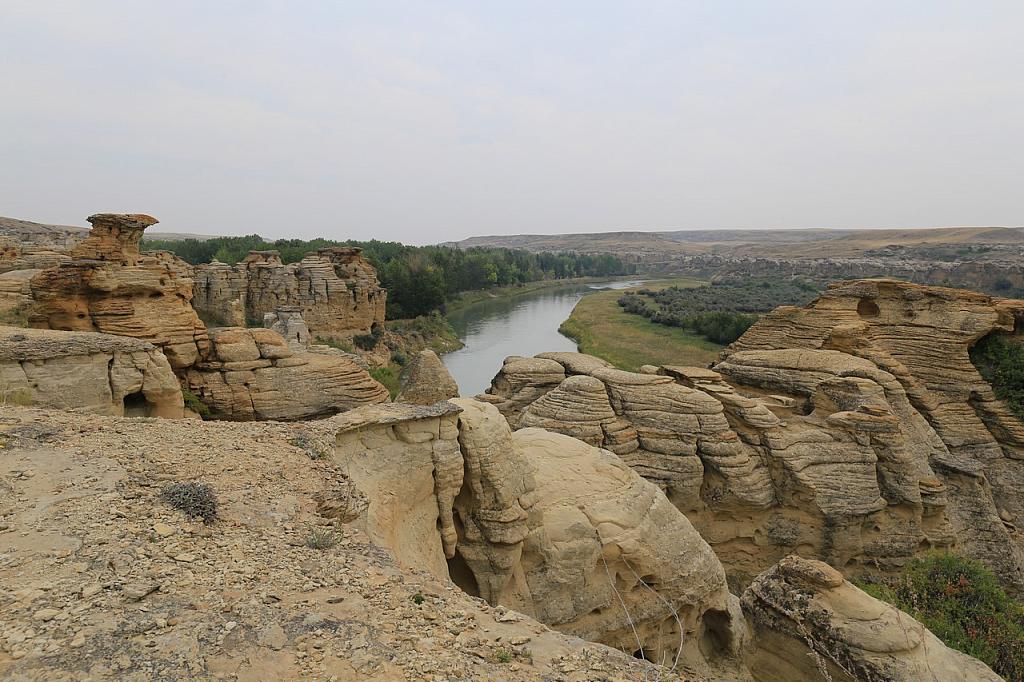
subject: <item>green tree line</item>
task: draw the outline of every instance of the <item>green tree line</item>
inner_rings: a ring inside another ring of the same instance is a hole
[[[278,250],[284,263],[297,262],[313,250],[334,246],[355,246],[363,249],[363,254],[376,269],[382,284],[388,291],[388,318],[407,319],[444,309],[445,304],[465,291],[517,285],[540,280],[593,276],[599,277],[634,274],[637,267],[609,254],[538,253],[502,248],[481,248],[461,249],[444,246],[415,246],[383,241],[346,241],[285,239],[269,242],[257,234],[239,237],[219,237],[206,240],[144,240],[142,249],[171,251],[193,265],[217,260],[230,264],[239,263],[251,250]]]

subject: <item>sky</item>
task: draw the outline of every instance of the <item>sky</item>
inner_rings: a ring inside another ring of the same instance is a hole
[[[161,219],[155,230],[432,243],[476,235],[724,228],[890,227],[1024,225],[1024,1],[731,0],[389,2],[221,0],[158,2],[0,0],[0,215],[50,223],[82,225],[95,212],[144,212]]]

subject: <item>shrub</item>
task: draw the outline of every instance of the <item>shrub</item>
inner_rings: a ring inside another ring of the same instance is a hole
[[[991,385],[996,396],[1005,402],[1019,418],[1024,419],[1024,344],[1002,335],[990,335],[978,342],[970,351],[971,360],[982,376]]]
[[[353,336],[353,342],[355,346],[363,350],[372,350],[377,344],[378,337],[377,337],[372,334],[362,334]]]
[[[408,360],[405,354],[400,351],[394,351],[391,355],[391,362],[398,365],[403,366],[407,364]]]
[[[344,339],[340,340],[331,339],[329,338],[317,337],[316,342],[321,345],[326,345],[332,348],[338,349],[348,353],[354,353],[354,348],[350,342]]]
[[[217,517],[218,504],[213,490],[209,485],[197,482],[179,482],[170,484],[164,488],[161,494],[162,498],[173,507],[182,511],[192,518],[200,518],[207,524],[212,523]]]
[[[321,551],[330,549],[337,545],[338,539],[336,535],[333,531],[326,529],[321,529],[317,528],[310,531],[307,537],[306,542],[307,547]]]
[[[4,385],[0,385],[0,405],[29,406],[33,405],[33,398],[32,391],[25,387],[13,389],[8,388]]]
[[[210,415],[210,408],[193,392],[187,388],[182,388],[182,394],[185,408],[199,414],[202,419],[207,419]]]
[[[391,398],[394,399],[400,389],[400,373],[394,366],[390,366],[382,367],[371,367],[369,371],[370,376],[384,386],[389,392]]]
[[[934,553],[912,560],[900,577],[883,582],[860,585],[869,594],[892,604],[905,611],[923,624],[947,645],[981,660],[1008,680],[1024,680],[1024,606],[1007,595],[992,572],[976,561],[946,553]]]

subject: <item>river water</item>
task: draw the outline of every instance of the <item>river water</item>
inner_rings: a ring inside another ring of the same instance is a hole
[[[533,292],[481,301],[456,311],[448,316],[449,322],[465,345],[462,349],[442,356],[443,362],[459,385],[461,396],[472,396],[484,391],[500,368],[504,359],[510,355],[529,356],[548,351],[576,351],[576,343],[558,333],[558,328],[569,316],[576,303],[587,293],[604,289],[622,289],[639,285],[641,280],[622,280],[542,288]]]

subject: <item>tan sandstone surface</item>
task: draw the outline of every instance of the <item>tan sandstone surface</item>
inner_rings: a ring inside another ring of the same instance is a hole
[[[838,284],[805,308],[780,308],[763,319],[727,350],[714,369],[664,366],[656,374],[623,372],[593,357],[551,352],[532,358],[508,358],[482,399],[497,405],[513,428],[543,427],[613,451],[647,479],[659,484],[714,548],[736,586],[741,586],[790,552],[821,559],[851,574],[894,572],[916,553],[931,548],[949,548],[984,561],[1012,589],[1024,588],[1024,538],[1016,526],[1024,511],[1018,491],[1024,486],[1024,427],[993,394],[969,361],[968,348],[989,333],[1011,332],[1024,313],[1024,302],[1003,300],[975,293],[882,280]]]
[[[390,400],[388,392],[361,367],[343,355],[296,352],[276,331],[260,328],[214,328],[209,331],[210,349],[205,358],[186,371],[185,380],[189,388],[208,407],[213,418],[245,421],[252,420],[298,420],[330,415],[362,405]]]
[[[649,665],[614,650],[554,631],[524,615],[473,598],[425,569],[399,565],[357,525],[339,522],[327,501],[345,479],[345,465],[330,457],[313,458],[296,443],[306,436],[302,425],[125,419],[8,407],[1,410],[0,507],[0,638],[0,677],[11,680],[298,679],[325,680],[652,680],[660,673]],[[195,480],[211,484],[220,503],[219,520],[207,526],[163,503],[158,494],[167,482]],[[332,533],[336,544],[328,549],[311,549],[306,543],[313,530]]]
[[[750,661],[756,679],[765,681],[830,679],[834,682],[856,682],[873,680],[955,682],[998,682],[1002,678],[976,659],[947,647],[919,622],[892,606],[873,598],[845,580],[838,571],[824,563],[790,556],[758,577],[743,594],[743,608],[753,626],[755,646]]]
[[[151,344],[137,339],[89,332],[58,332],[46,330],[0,327],[0,403],[30,404],[60,409],[71,409],[102,414],[183,418],[183,402],[179,384],[164,355]]]

